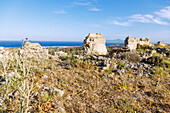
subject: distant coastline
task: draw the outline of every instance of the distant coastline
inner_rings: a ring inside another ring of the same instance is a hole
[[[80,41],[30,41],[33,43],[39,43],[41,46],[46,47],[66,47],[79,46],[83,46],[83,40],[82,42]],[[3,47],[21,47],[21,42],[23,41],[0,41],[0,46]],[[106,41],[106,46],[113,45],[122,44],[124,43],[120,43],[112,41]]]

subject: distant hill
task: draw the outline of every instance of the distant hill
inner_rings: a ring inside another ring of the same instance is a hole
[[[106,42],[111,43],[124,43],[124,41],[120,39],[116,39],[114,40],[106,40]]]

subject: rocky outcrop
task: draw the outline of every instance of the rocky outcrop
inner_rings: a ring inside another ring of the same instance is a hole
[[[94,33],[89,33],[89,34],[84,41],[83,45],[85,50],[84,53],[87,54],[102,55],[106,55],[107,53],[107,49],[105,43],[106,42],[105,37],[104,39],[102,34]]]
[[[33,48],[37,49],[38,48],[42,48],[40,44],[39,43],[35,43],[27,42],[22,46],[25,48],[29,48],[33,49]]]
[[[167,45],[164,41],[160,41],[156,44],[159,46],[167,46]]]
[[[40,58],[47,58],[48,56],[48,49],[43,48],[39,43],[34,43],[26,42],[23,46],[21,50],[20,48],[20,54],[26,54],[28,58],[33,58],[31,57]]]
[[[124,43],[125,47],[129,48],[131,50],[137,49],[137,46],[139,45],[142,46],[140,45],[145,45],[152,46],[152,44],[149,39],[145,38],[134,38],[129,36],[125,39]]]

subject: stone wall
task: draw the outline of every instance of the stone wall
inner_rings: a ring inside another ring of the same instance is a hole
[[[105,38],[103,38],[103,35],[98,33],[89,33],[89,34],[85,39],[83,45],[85,50],[84,53],[87,54],[103,55],[106,55],[107,53],[107,49],[105,44],[106,42]]]
[[[145,45],[152,46],[152,44],[149,39],[145,38],[134,38],[129,36],[125,39],[124,43],[125,47],[129,48],[131,50],[137,49],[137,45],[139,44],[140,45]]]

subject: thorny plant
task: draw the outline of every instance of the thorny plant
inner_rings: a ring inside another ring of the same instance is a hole
[[[18,91],[20,96],[20,100],[19,98],[20,104],[20,113],[24,113],[23,112],[27,113],[30,108],[30,101],[32,97],[33,93],[32,91],[34,87],[34,75],[35,74],[31,73],[31,66],[32,62],[30,58],[28,61],[27,50],[28,49],[24,49],[24,54],[20,55],[18,55],[14,53],[13,55],[9,55],[8,52],[4,53],[2,58],[0,60],[3,67],[3,74],[2,74],[5,80],[5,90],[4,88],[5,93],[3,96],[3,98],[4,96],[6,101],[10,101],[10,93],[15,99],[15,95],[16,91]],[[11,76],[9,76],[7,72],[9,69],[13,71],[15,73]],[[5,111],[6,111],[5,109],[9,106],[11,106],[6,103],[3,108],[0,108]],[[15,88],[17,89],[13,92],[10,91],[12,91],[11,88]],[[12,66],[12,70],[11,68]]]

